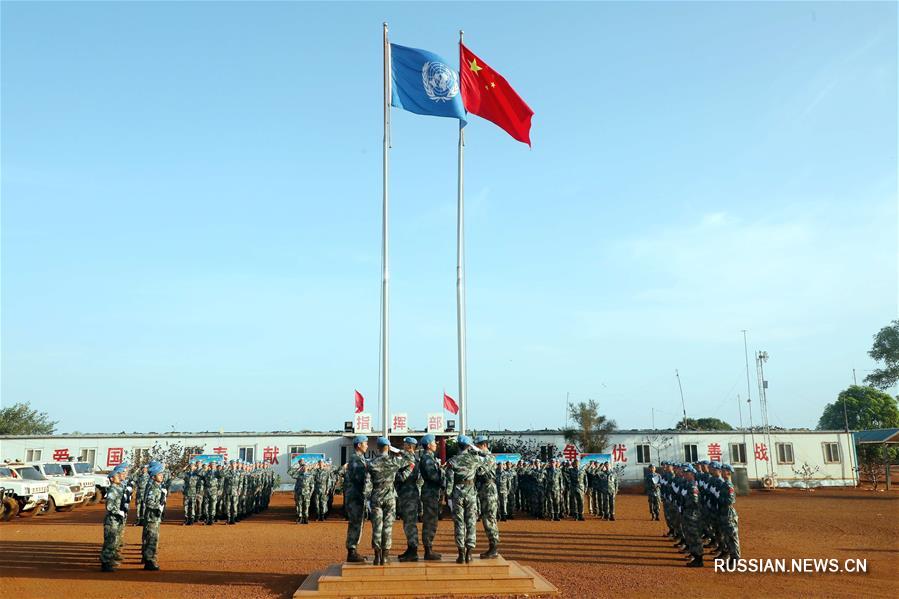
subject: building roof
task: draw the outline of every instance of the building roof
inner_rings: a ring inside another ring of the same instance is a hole
[[[856,444],[881,444],[885,443],[890,444],[899,443],[899,428],[889,428],[885,429],[878,429],[859,431],[853,433]]]

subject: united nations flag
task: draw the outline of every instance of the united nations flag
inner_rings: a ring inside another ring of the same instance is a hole
[[[423,50],[390,43],[391,57],[392,91],[391,105],[417,114],[456,118],[466,123],[458,73],[449,66],[445,60],[433,53]]]

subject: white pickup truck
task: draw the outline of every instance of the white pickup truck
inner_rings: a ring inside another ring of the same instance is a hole
[[[0,464],[0,485],[4,490],[5,494],[13,499],[18,507],[14,509],[5,511],[3,518],[6,522],[17,514],[23,517],[30,517],[40,510],[48,501],[49,483],[32,468],[28,468],[34,476],[22,476],[12,465]]]
[[[75,496],[74,506],[82,505],[88,497],[92,497],[94,493],[95,487],[94,481],[83,477],[71,476],[67,476],[61,465],[55,462],[35,462],[29,464],[50,480],[69,487],[69,489]]]
[[[9,467],[20,477],[27,480],[40,481],[48,487],[48,498],[37,512],[38,516],[54,511],[71,511],[83,497],[80,490],[77,494],[74,490],[79,485],[72,485],[56,477],[47,477],[34,465],[13,464]]]
[[[67,476],[73,476],[80,479],[93,481],[95,485],[95,490],[92,495],[88,495],[88,489],[85,489],[85,500],[89,503],[95,503],[101,500],[105,496],[110,484],[108,475],[96,473],[94,467],[88,463],[84,462],[58,462]]]

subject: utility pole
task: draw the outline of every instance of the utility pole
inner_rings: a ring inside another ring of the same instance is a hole
[[[854,368],[852,369],[853,379],[853,383],[856,387],[857,386],[856,369]]]
[[[654,408],[651,408],[651,416],[652,426],[652,430],[656,430],[654,416]]]
[[[676,368],[676,376],[678,383],[682,404],[684,423],[685,430],[687,426],[687,416],[685,406],[684,396],[682,388],[681,379],[680,379],[678,370]]]
[[[742,413],[741,400],[740,396],[738,393],[737,395],[738,410],[739,416],[739,425],[740,429],[743,429]]]

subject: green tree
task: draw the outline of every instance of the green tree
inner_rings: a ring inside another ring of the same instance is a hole
[[[899,427],[899,410],[896,399],[888,394],[872,387],[858,386],[854,385],[841,392],[835,402],[826,405],[817,425],[817,430],[841,430],[845,429],[844,410],[844,403],[849,430],[858,430]]]
[[[38,411],[30,407],[29,402],[15,404],[5,408],[0,408],[0,434],[9,435],[47,435],[54,434],[57,421],[51,421],[47,413]]]
[[[874,342],[872,348],[869,352],[869,356],[877,362],[882,362],[884,367],[876,369],[872,374],[865,377],[864,382],[878,389],[885,390],[896,384],[899,379],[899,320],[893,320],[891,324],[881,329],[874,337]]]
[[[678,422],[676,426],[676,430],[691,430],[714,431],[730,431],[735,429],[728,423],[720,419],[709,417],[696,419],[686,418]]]
[[[126,461],[131,465],[133,471],[137,471],[143,466],[154,460],[163,463],[172,476],[177,476],[186,470],[192,456],[202,453],[203,447],[186,447],[177,442],[173,443],[165,442],[164,447],[159,441],[155,441],[153,447],[148,450],[132,450],[129,457]]]
[[[598,411],[598,403],[593,399],[568,406],[569,413],[576,426],[567,428],[563,431],[566,441],[573,443],[584,453],[599,453],[604,451],[609,444],[608,436],[616,427],[616,423],[602,415]]]

